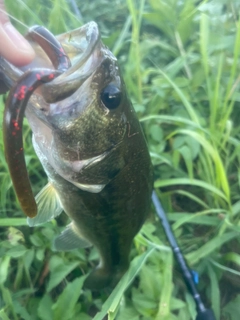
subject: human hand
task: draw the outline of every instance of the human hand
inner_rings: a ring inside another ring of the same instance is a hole
[[[0,0],[0,56],[3,56],[7,60],[13,64],[17,66],[22,66],[27,64],[31,62],[35,55],[34,51],[30,45],[27,41],[13,26],[10,21],[4,5],[4,0]]]

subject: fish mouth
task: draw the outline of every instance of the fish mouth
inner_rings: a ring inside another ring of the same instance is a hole
[[[67,32],[56,37],[61,44],[71,62],[71,67],[69,68],[58,77],[49,83],[41,86],[41,94],[46,102],[47,103],[53,103],[65,99],[75,92],[96,69],[103,59],[102,44],[98,27],[96,23],[92,21],[75,30]],[[53,66],[43,48],[40,47],[39,44],[32,40],[30,36],[26,34],[26,39],[30,42],[36,54],[35,59],[29,64],[21,68],[17,68],[4,59],[0,57],[1,68],[4,72],[4,80],[7,87],[13,87],[26,70],[36,68],[48,68],[53,69]],[[1,74],[0,76],[0,83],[1,81]]]
[[[61,44],[71,62],[71,67],[63,73],[60,76],[49,83],[42,86],[42,95],[47,103],[52,103],[60,101],[74,93],[93,73],[101,62],[103,58],[103,54],[101,50],[102,46],[98,25],[92,21],[81,27],[72,31],[63,34],[56,37]]]

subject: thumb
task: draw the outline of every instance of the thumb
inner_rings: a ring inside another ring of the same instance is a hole
[[[35,54],[33,49],[27,41],[13,26],[10,22],[9,18],[4,5],[4,1],[0,0],[0,56],[3,56],[7,60],[17,66],[21,66],[30,63],[33,59]]]

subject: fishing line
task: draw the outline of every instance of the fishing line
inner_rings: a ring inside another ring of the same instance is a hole
[[[186,285],[194,300],[196,304],[197,310],[197,315],[196,320],[216,320],[216,319],[212,310],[205,307],[202,301],[200,294],[197,290],[194,280],[194,276],[192,272],[188,266],[186,261],[179,247],[168,220],[155,191],[153,191],[152,196],[152,200],[157,214],[160,219],[166,235],[174,254],[177,261],[181,270],[182,275]]]
[[[77,5],[75,0],[69,0],[69,4],[70,3],[72,7],[74,12],[75,12],[75,14],[79,20],[83,21],[83,18],[81,13]]]
[[[5,10],[1,9],[0,8],[0,12],[7,14],[10,18],[28,30],[29,33],[29,29],[30,29],[28,25],[26,24],[25,24],[9,13],[8,14]],[[60,51],[58,45],[55,45],[55,44],[50,41],[52,40],[46,39],[48,38],[43,36],[45,35],[41,35],[43,34],[37,32],[36,30],[32,30],[33,34],[34,33],[50,44],[51,46],[55,48],[55,49]],[[28,36],[28,32],[25,36],[26,37]]]

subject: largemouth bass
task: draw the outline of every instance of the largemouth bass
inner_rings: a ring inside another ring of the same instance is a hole
[[[37,215],[26,210],[29,226],[35,226],[55,218],[63,211],[70,217],[71,223],[54,241],[54,249],[59,250],[69,250],[94,245],[99,252],[100,262],[97,268],[91,272],[85,283],[86,287],[98,289],[116,284],[129,267],[129,255],[133,239],[147,218],[151,201],[153,178],[152,166],[146,142],[139,122],[126,92],[126,88],[118,67],[117,60],[106,46],[102,44],[97,24],[91,22],[78,29],[56,37],[64,51],[63,56],[69,58],[69,65],[65,60],[66,70],[61,70],[61,74],[54,73],[52,81],[41,86],[28,87],[28,91],[39,88],[29,95],[30,99],[25,112],[33,133],[33,146],[50,181],[36,197],[37,207]],[[0,59],[1,84],[8,87],[14,87],[7,102],[5,114],[5,145],[8,163],[15,155],[10,146],[15,137],[19,123],[11,121],[15,134],[8,127],[7,123],[11,117],[11,112],[16,113],[16,107],[10,107],[16,96],[17,85],[29,79],[28,71],[34,68],[56,70],[58,63],[54,63],[54,47],[41,42],[40,38],[27,36],[36,53],[36,59],[29,65],[20,70],[7,63],[4,59]],[[16,179],[20,185],[26,180],[24,176]],[[13,180],[18,171],[16,165],[12,175]],[[48,77],[48,82],[51,73],[47,72],[44,77]]]

